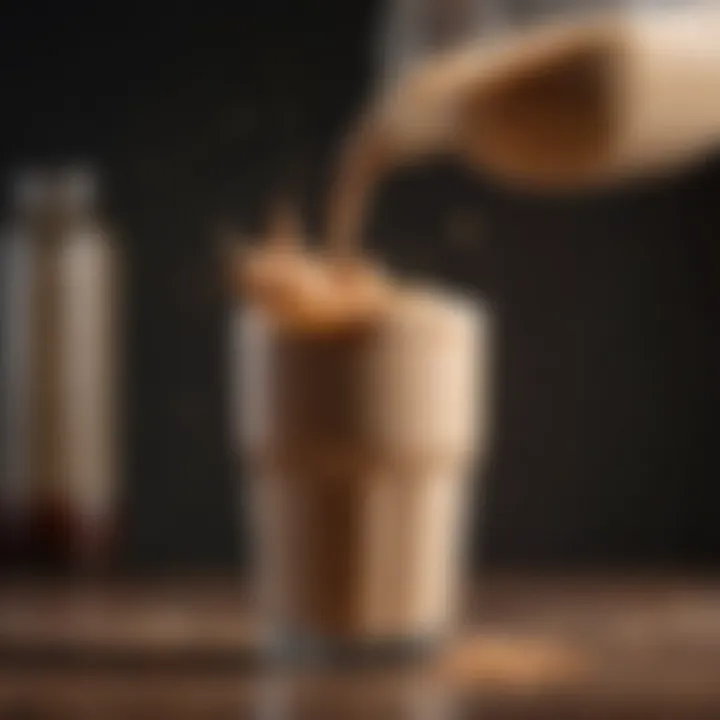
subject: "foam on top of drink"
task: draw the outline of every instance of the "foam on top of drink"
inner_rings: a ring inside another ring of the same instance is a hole
[[[294,256],[276,255],[271,251],[262,248],[250,253],[244,261],[241,270],[241,281],[244,292],[251,302],[258,304],[275,316],[279,324],[292,328],[312,330],[335,329],[347,324],[353,324],[378,317],[393,295],[392,285],[377,268],[367,265],[339,268],[327,260],[305,254]]]
[[[291,329],[314,331],[334,330],[377,318],[390,301],[395,291],[394,284],[383,272],[380,266],[365,258],[348,258],[341,262],[303,246],[296,223],[284,215],[274,219],[269,237],[261,245],[245,250],[240,254],[236,277],[241,291],[251,303],[258,305],[270,313],[281,326]]]

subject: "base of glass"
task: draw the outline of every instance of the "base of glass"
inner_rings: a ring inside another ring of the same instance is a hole
[[[443,639],[436,635],[424,634],[396,636],[339,638],[303,632],[283,632],[271,634],[265,647],[267,660],[274,663],[306,666],[335,667],[347,667],[389,665],[401,665],[420,662],[433,656],[443,644]]]

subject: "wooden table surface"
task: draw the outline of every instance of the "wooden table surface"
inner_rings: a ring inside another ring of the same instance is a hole
[[[212,578],[77,586],[37,580],[7,584],[0,592],[0,718],[350,718],[442,719],[467,718],[617,718],[720,719],[720,578],[636,575],[621,577],[489,577],[469,601],[466,628],[440,658],[417,667],[332,671],[306,670],[291,673],[265,666],[257,660],[255,629],[240,585]]]

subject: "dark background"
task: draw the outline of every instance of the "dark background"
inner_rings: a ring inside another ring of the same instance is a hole
[[[125,250],[128,280],[126,333],[128,381],[126,560],[132,568],[223,567],[242,557],[243,533],[235,518],[237,480],[227,442],[226,324],[231,302],[223,285],[216,228],[229,222],[249,234],[258,231],[274,197],[293,192],[316,230],[334,146],[373,81],[372,41],[379,3],[363,0],[211,3],[142,4],[13,2],[6,4],[0,26],[3,75],[2,166],[8,171],[31,160],[92,158],[103,170],[107,213]],[[707,563],[720,558],[715,422],[718,397],[718,343],[715,329],[719,303],[720,163],[709,163],[680,177],[630,189],[570,199],[542,199],[513,194],[448,164],[398,173],[385,184],[369,236],[396,267],[482,291],[494,305],[499,321],[497,425],[495,456],[484,474],[484,522],[477,536],[477,559],[494,563]]]

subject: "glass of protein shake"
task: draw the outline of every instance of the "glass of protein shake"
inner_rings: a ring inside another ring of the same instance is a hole
[[[393,277],[356,248],[331,238],[322,252],[313,253],[302,246],[292,224],[280,219],[269,242],[242,255],[238,264],[238,283],[244,300],[235,312],[233,374],[237,378],[238,443],[248,481],[259,607],[270,648],[293,657],[345,658],[404,655],[435,646],[451,633],[457,616],[463,548],[474,472],[487,449],[488,362],[491,354],[490,314],[484,304],[461,293]]]

